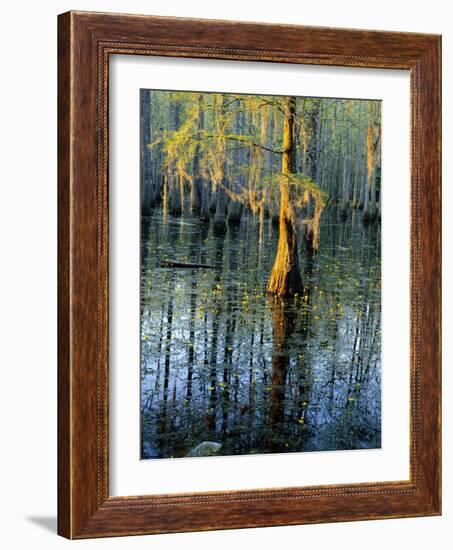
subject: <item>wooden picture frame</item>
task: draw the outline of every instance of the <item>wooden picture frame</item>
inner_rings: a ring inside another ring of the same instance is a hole
[[[58,533],[68,538],[80,538],[282,525],[436,515],[441,514],[441,333],[440,329],[441,287],[441,38],[436,35],[340,29],[81,12],[69,12],[59,16],[58,27],[58,210],[59,300],[58,323]],[[109,58],[110,54],[206,58],[410,70],[411,120],[411,147],[410,404],[410,481],[148,496],[116,497],[109,496],[108,443],[109,439],[108,242],[108,110]]]

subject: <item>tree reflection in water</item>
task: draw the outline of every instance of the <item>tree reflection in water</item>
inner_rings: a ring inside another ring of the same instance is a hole
[[[220,455],[372,448],[380,447],[381,420],[380,373],[380,224],[363,226],[358,215],[342,222],[339,210],[332,207],[323,212],[319,250],[315,256],[308,240],[301,239],[301,267],[304,289],[301,295],[289,298],[272,297],[266,293],[266,285],[277,247],[278,233],[269,220],[244,213],[240,226],[229,226],[226,234],[212,234],[212,228],[188,215],[180,218],[164,217],[159,209],[143,220],[142,235],[141,320],[141,397],[143,458],[183,457],[203,441],[221,442]],[[176,261],[209,264],[210,268],[171,269],[161,266],[161,261],[169,258]]]

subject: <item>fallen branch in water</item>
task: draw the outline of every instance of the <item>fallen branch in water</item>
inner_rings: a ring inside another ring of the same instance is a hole
[[[170,260],[161,260],[161,267],[170,268],[197,268],[210,269],[214,269],[213,265],[206,264],[202,264],[187,262],[178,262]]]

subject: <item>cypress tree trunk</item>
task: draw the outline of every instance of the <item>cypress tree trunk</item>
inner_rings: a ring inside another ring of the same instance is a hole
[[[241,220],[242,210],[242,204],[238,201],[234,200],[230,200],[230,201],[228,209],[228,223],[234,225],[239,225]]]
[[[365,203],[367,191],[367,175],[366,173],[367,169],[365,165],[365,163],[363,163],[362,172],[362,181],[363,183],[359,194],[359,198],[357,206],[358,209],[363,209]]]
[[[294,172],[295,150],[294,127],[296,99],[288,96],[285,100],[284,107],[282,174],[280,186],[279,240],[276,257],[267,288],[268,292],[282,296],[288,296],[301,293],[303,289],[302,279],[299,266],[295,213],[292,201],[292,194],[289,179],[290,174]]]
[[[153,195],[152,190],[152,165],[151,152],[148,147],[151,142],[151,122],[150,99],[150,91],[142,89],[140,91],[141,115],[141,188],[142,214],[146,216],[150,215]]]
[[[374,166],[373,173],[371,189],[371,196],[370,213],[370,217],[375,218],[376,214],[376,166]]]
[[[198,214],[201,209],[201,203],[202,187],[203,183],[200,177],[194,176],[194,180],[192,182],[190,190],[190,210],[192,214]],[[197,161],[195,156],[194,161],[194,167]]]
[[[343,218],[347,217],[349,205],[350,183],[350,121],[347,121],[347,130],[346,135],[345,154],[343,164],[343,190],[342,197],[341,214]],[[349,111],[351,114],[351,104],[349,101]]]
[[[193,179],[190,191],[190,210],[192,214],[198,214],[201,209],[201,205],[203,189],[203,181],[200,172],[200,143],[198,143],[195,149],[193,164]],[[200,93],[198,101],[198,130],[204,130],[203,96]]]
[[[226,97],[223,95],[221,100],[219,121],[217,122],[219,137],[218,153],[220,157],[220,171],[221,173],[219,183],[217,187],[216,206],[216,210],[213,227],[214,233],[219,235],[225,233],[227,228],[226,221],[226,217],[227,197],[224,189],[227,180],[226,173],[226,168],[227,164],[226,159],[225,128]]]
[[[230,199],[228,207],[228,214],[227,219],[229,224],[234,225],[239,225],[241,220],[242,210],[242,205],[240,201],[232,199]],[[242,125],[244,118],[242,113],[237,113],[235,125],[235,133],[239,134],[243,133]],[[232,190],[239,195],[241,188],[240,176],[236,176],[231,182]],[[234,153],[234,165],[241,165],[242,162],[243,150],[241,149]]]
[[[370,222],[374,220],[376,216],[376,187],[375,183],[376,179],[376,154],[377,144],[374,140],[374,108],[372,102],[369,102],[369,121],[367,141],[368,164],[367,179],[367,186],[363,214],[363,222]]]
[[[177,216],[181,216],[182,212],[181,193],[180,194],[179,176],[178,178],[172,175],[169,178],[169,190],[168,201],[169,211],[171,215]]]
[[[264,217],[268,219],[271,215],[271,196],[268,187],[264,191]],[[273,154],[271,151],[265,151],[265,176],[269,176],[272,174]],[[272,136],[274,132],[274,118],[271,111],[268,118],[269,122],[268,125],[267,136]]]
[[[362,218],[364,222],[370,222],[374,220],[376,216],[376,188],[375,184],[376,176],[376,169],[374,165],[372,172],[371,180],[367,185],[367,189],[365,199],[363,214]]]
[[[321,147],[322,129],[321,122],[322,104],[320,100],[319,104],[317,118],[317,123],[316,146],[316,169],[313,180],[318,184],[320,180],[320,163]]]
[[[317,182],[318,170],[318,163],[320,151],[320,138],[319,134],[320,112],[320,100],[313,98],[311,101],[311,111],[309,117],[310,136],[308,148],[308,157],[310,164],[309,175],[313,181]]]
[[[334,168],[332,176],[332,197],[334,201],[337,201],[339,197],[339,191],[337,183],[340,157],[340,153],[342,145],[342,134],[340,134],[338,144],[336,148],[336,153],[335,157]]]
[[[369,220],[368,219],[369,205],[370,194],[369,190],[370,184],[370,178],[371,177],[367,176],[364,192],[363,208],[363,212],[362,219],[365,221]]]
[[[212,187],[212,191],[209,204],[209,212],[213,214],[215,214],[217,207],[217,185],[214,183]]]
[[[356,208],[358,204],[359,181],[361,176],[361,166],[362,152],[363,144],[361,138],[361,127],[360,123],[361,121],[361,103],[359,103],[358,117],[356,137],[356,152],[355,157],[354,176],[353,193],[352,204],[352,208]]]
[[[209,222],[210,220],[209,199],[210,199],[209,194],[209,183],[206,181],[203,182],[202,195],[202,200],[201,207],[200,218],[202,221]]]
[[[168,179],[168,195],[167,200],[169,213],[175,216],[181,216],[182,212],[182,203],[180,178],[173,174],[169,174]],[[180,105],[176,102],[174,103],[173,116],[171,117],[172,123],[171,130],[177,130],[180,125]]]
[[[225,233],[227,228],[226,221],[226,213],[227,199],[226,194],[222,186],[218,186],[217,193],[217,200],[216,213],[215,213],[213,229],[215,234],[221,234]],[[223,186],[226,183],[225,172],[222,182]]]
[[[378,128],[378,136],[374,144],[374,159],[373,174],[371,190],[371,195],[370,216],[373,220],[377,218],[379,214],[377,208],[376,199],[377,201],[376,192],[376,182],[380,151],[379,152],[380,144],[380,133],[379,135],[380,130]]]
[[[380,221],[381,219],[381,206],[382,196],[383,195],[379,194],[379,200],[377,212],[376,217],[376,219]]]

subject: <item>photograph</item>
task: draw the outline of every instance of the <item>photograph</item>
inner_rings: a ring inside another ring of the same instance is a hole
[[[381,441],[381,189],[381,101],[364,98],[305,97],[140,89],[140,251],[140,401],[141,459],[150,459],[380,449]]]
[[[1,235],[2,391],[0,399],[2,547],[6,550],[128,549],[133,550],[291,550],[300,546],[319,550],[452,549],[453,524],[453,448],[453,408],[451,367],[453,363],[453,217],[448,216],[453,197],[453,161],[443,151],[443,140],[452,146],[453,30],[450,3],[440,1],[358,3],[354,1],[277,2],[182,0],[77,0],[3,3],[1,114]]]

